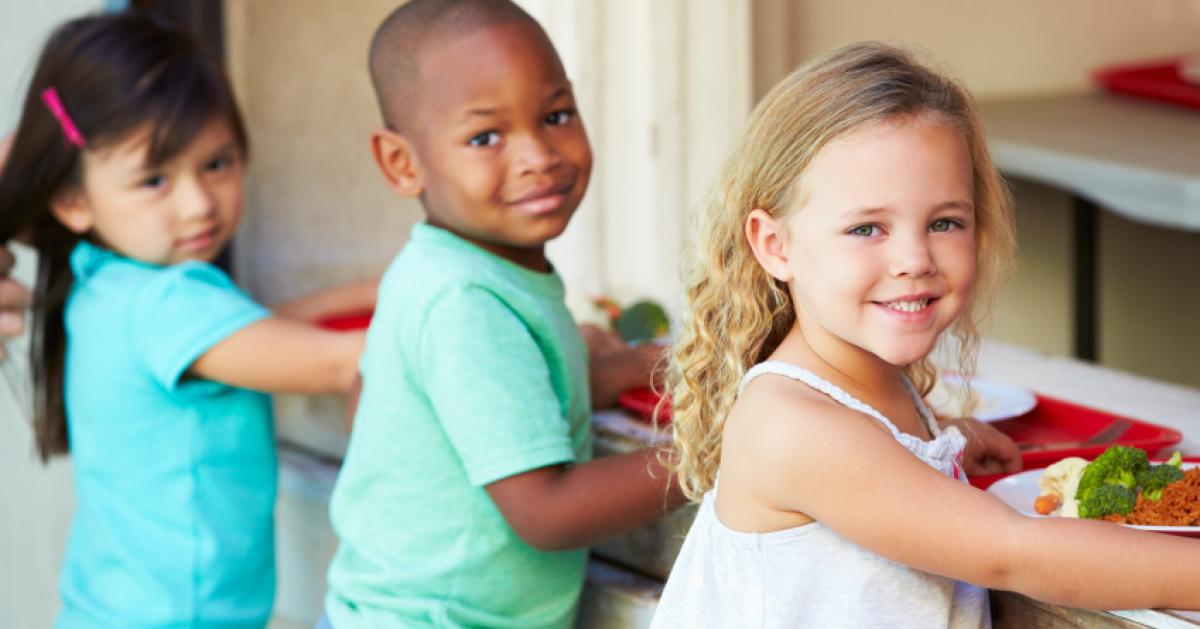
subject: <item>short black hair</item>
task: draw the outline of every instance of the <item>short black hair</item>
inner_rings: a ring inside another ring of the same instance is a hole
[[[378,27],[372,39],[369,54],[369,71],[384,124],[393,130],[404,131],[407,113],[412,110],[420,90],[419,64],[421,51],[434,42],[468,34],[482,28],[504,24],[519,23],[531,24],[541,30],[540,24],[519,6],[509,0],[411,0],[391,12]]]

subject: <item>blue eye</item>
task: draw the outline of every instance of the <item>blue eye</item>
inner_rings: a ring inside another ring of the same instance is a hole
[[[500,141],[500,134],[496,131],[492,130],[479,133],[469,138],[468,143],[469,146],[484,147],[493,146]]]
[[[575,113],[573,110],[560,110],[547,115],[545,119],[545,123],[555,126],[560,126],[565,125],[574,117]]]
[[[931,224],[930,229],[931,231],[936,233],[941,232],[946,232],[961,226],[958,222],[950,219],[940,219]]]
[[[868,224],[866,225],[861,225],[851,228],[847,233],[854,236],[865,237],[875,236],[879,228],[876,225]]]

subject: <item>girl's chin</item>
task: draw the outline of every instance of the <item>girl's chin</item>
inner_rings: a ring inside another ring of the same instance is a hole
[[[928,356],[933,348],[933,344],[914,345],[902,347],[893,347],[887,348],[874,352],[879,358],[892,365],[899,367],[904,367],[920,361]]]

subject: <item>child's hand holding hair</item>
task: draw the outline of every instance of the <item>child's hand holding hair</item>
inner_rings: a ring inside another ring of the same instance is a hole
[[[31,303],[31,295],[27,288],[9,276],[15,262],[12,252],[5,246],[0,246],[0,361],[6,357],[6,351],[3,340],[19,335],[24,329],[24,310]],[[11,148],[13,139],[10,135],[0,139],[0,172],[2,172]]]

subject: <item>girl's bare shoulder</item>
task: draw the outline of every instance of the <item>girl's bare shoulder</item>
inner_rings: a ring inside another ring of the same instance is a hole
[[[848,429],[853,433],[863,429],[879,430],[879,423],[861,413],[848,408],[804,383],[787,377],[773,374],[764,374],[751,381],[731,409],[725,425],[725,440],[739,443],[757,451],[769,451],[798,442],[828,441],[836,438],[836,434]]]

